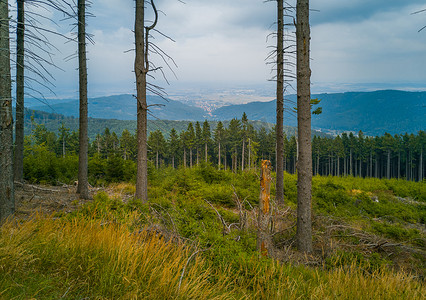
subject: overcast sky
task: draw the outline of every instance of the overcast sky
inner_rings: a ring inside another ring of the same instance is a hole
[[[418,32],[426,23],[426,13],[411,15],[417,11],[426,8],[424,0],[311,0],[311,50],[312,92],[325,92],[390,88],[426,90],[426,30]],[[170,41],[154,33],[156,44],[173,57],[179,67],[175,69],[178,80],[169,72],[168,77],[174,87],[192,84],[205,84],[219,87],[224,83],[239,85],[264,84],[271,76],[271,66],[264,63],[274,39],[266,39],[275,28],[276,2],[266,3],[262,0],[185,0],[186,5],[174,0],[157,0],[157,8],[162,11],[157,28],[163,33],[173,38],[175,42]],[[124,0],[95,0],[90,10],[96,16],[88,20],[88,32],[94,35],[95,44],[88,47],[89,96],[93,96],[134,92],[133,52],[125,52],[133,48],[134,1]],[[53,71],[56,81],[56,93],[61,96],[77,97],[77,61],[66,62],[61,58],[74,53],[76,45],[53,38],[61,52],[55,56],[55,61],[66,71]],[[51,29],[65,31],[72,28],[62,21],[60,28],[51,24]],[[147,7],[148,21],[151,15]]]

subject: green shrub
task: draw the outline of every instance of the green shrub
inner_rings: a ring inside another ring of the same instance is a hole
[[[397,241],[411,241],[420,246],[425,246],[425,240],[422,236],[419,230],[412,228],[406,228],[398,224],[389,224],[385,222],[372,222],[372,227],[373,231],[380,234]]]
[[[23,168],[24,174],[24,179],[30,182],[35,183],[53,184],[62,183],[71,183],[77,179],[78,165],[78,157],[75,155],[69,155],[63,158],[62,157],[58,157],[43,144],[41,145],[36,145],[26,149],[25,151]]]

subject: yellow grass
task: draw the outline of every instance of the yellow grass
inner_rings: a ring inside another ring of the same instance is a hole
[[[238,265],[234,262],[222,263],[220,267],[201,257],[200,253],[193,256],[195,249],[182,245],[165,242],[162,238],[145,230],[138,232],[130,232],[125,225],[76,218],[69,221],[35,216],[31,219],[19,225],[14,222],[5,223],[0,229],[0,299],[79,299],[88,297],[92,299],[411,299],[425,299],[425,288],[423,284],[403,272],[396,273],[387,270],[377,271],[371,274],[355,265],[340,267],[328,271],[321,268],[296,267],[292,265],[269,261],[254,256]]]
[[[164,242],[161,238],[155,235],[149,235],[145,230],[138,233],[130,233],[125,226],[111,224],[103,225],[98,221],[87,221],[76,219],[69,222],[36,217],[22,225],[6,224],[1,228],[0,251],[0,271],[12,275],[21,272],[44,272],[54,276],[61,276],[72,279],[70,286],[62,286],[63,294],[68,290],[68,296],[82,290],[86,296],[113,299],[117,298],[128,299],[134,298],[165,299],[226,299],[227,295],[222,291],[219,296],[217,288],[224,289],[224,285],[213,288],[208,281],[210,270],[199,257],[195,256],[187,262],[193,250],[182,246]],[[0,284],[0,295],[8,294],[8,289]],[[185,272],[182,277],[182,270],[186,267]]]

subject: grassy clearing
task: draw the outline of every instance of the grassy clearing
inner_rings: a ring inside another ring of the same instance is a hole
[[[309,257],[298,257],[292,246],[295,199],[296,195],[295,176],[285,174],[286,215],[275,223],[277,248],[281,255],[279,262],[259,257],[256,251],[255,208],[258,195],[258,178],[255,172],[236,174],[216,170],[208,165],[192,169],[150,171],[150,202],[145,204],[133,199],[134,185],[126,183],[115,184],[98,193],[93,200],[72,213],[58,213],[51,217],[35,216],[25,221],[11,221],[2,226],[0,232],[0,299],[78,299],[88,297],[92,299],[363,299],[424,299],[426,290],[421,277],[425,269],[424,246],[424,184],[387,181],[372,179],[315,177],[313,185],[314,231],[315,253]],[[241,217],[235,207],[235,193],[246,208],[247,226],[245,230],[237,229]],[[204,199],[213,204],[228,224],[235,223],[230,233],[225,231],[215,212]],[[407,202],[396,197],[410,198]]]
[[[304,298],[315,299],[421,299],[426,290],[421,284],[403,272],[395,273],[384,270],[378,270],[370,274],[353,264],[347,268],[341,267],[328,270],[283,264],[259,258],[255,255],[239,263],[232,262],[216,265],[209,255],[193,255],[195,249],[174,243],[167,243],[161,238],[147,231],[130,232],[126,226],[112,223],[103,224],[96,219],[86,220],[81,218],[64,221],[38,216],[19,225],[12,221],[1,228],[0,243],[0,294],[3,299],[75,299],[88,297],[95,299],[296,299]]]
[[[103,225],[97,220],[73,219],[67,221],[36,217],[31,220],[19,225],[11,223],[6,224],[1,228],[0,251],[0,268],[1,272],[0,293],[6,300],[15,297],[22,299],[34,298],[47,299],[74,299],[88,297],[98,299],[127,299],[137,297],[149,299],[225,299],[229,296],[223,283],[217,283],[214,289],[209,280],[212,271],[197,255],[186,265],[191,255],[191,249],[182,245],[167,243],[157,236],[143,230],[131,233],[126,226],[110,223]],[[187,266],[181,281],[182,270]]]

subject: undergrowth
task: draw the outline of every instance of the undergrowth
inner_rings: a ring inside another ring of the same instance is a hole
[[[91,201],[72,213],[57,213],[52,216],[36,215],[25,221],[11,220],[0,227],[0,299],[80,299],[84,298],[101,299],[381,299],[422,299],[426,291],[421,278],[425,260],[421,251],[399,255],[388,250],[386,244],[403,244],[414,249],[424,249],[425,197],[425,184],[402,181],[352,178],[313,177],[314,236],[315,252],[312,256],[297,257],[292,246],[294,231],[296,196],[296,176],[285,174],[285,218],[275,224],[277,248],[281,253],[281,262],[258,256],[256,249],[255,209],[259,192],[259,179],[254,171],[235,174],[204,165],[191,169],[150,169],[149,203],[134,199],[134,185],[130,183],[111,184],[105,191],[98,192]],[[397,269],[395,257],[407,257],[407,263],[413,265],[408,272],[403,270],[406,265],[402,264]],[[237,204],[238,200],[244,206],[246,222],[243,229]],[[223,218],[224,226],[218,217],[218,213]]]
[[[204,256],[191,247],[175,242],[167,242],[161,237],[147,230],[129,231],[127,224],[105,223],[97,219],[72,218],[67,220],[55,219],[36,216],[30,220],[19,224],[13,221],[2,226],[0,237],[0,296],[4,299],[79,299],[83,298],[104,299],[298,299],[325,299],[329,298],[348,299],[421,299],[425,291],[422,284],[403,272],[392,272],[378,269],[370,273],[363,270],[354,261],[349,265],[335,267],[330,270],[283,264],[254,255],[234,257],[217,264],[211,254],[206,251]]]

